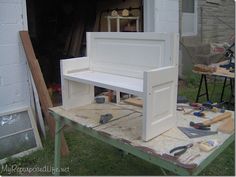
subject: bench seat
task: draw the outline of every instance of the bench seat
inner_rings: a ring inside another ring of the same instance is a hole
[[[64,74],[64,78],[68,80],[79,82],[105,88],[131,94],[142,97],[143,95],[143,79],[140,79],[129,77],[107,73],[97,72],[98,71],[85,70],[87,71],[82,71],[70,73],[68,74]]]

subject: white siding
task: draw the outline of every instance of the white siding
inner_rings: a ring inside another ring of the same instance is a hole
[[[26,4],[25,0],[0,0],[0,112],[5,112],[9,110],[13,110],[23,106],[30,106],[31,86],[29,82],[28,68],[21,40],[19,35],[19,31],[27,29]]]
[[[144,31],[147,32],[157,32],[161,33],[166,32],[179,32],[179,1],[177,0],[144,0]]]

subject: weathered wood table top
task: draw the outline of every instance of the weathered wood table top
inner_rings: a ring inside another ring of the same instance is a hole
[[[106,138],[98,138],[128,152],[151,162],[176,173],[188,175],[191,174],[198,174],[207,165],[234,140],[234,133],[230,134],[219,133],[214,135],[206,136],[199,138],[190,139],[177,128],[177,126],[189,127],[189,121],[200,122],[207,119],[197,118],[191,114],[184,115],[182,111],[177,111],[178,120],[176,127],[171,129],[157,137],[145,143],[141,138],[142,130],[142,108],[126,104],[127,103],[113,104],[93,104],[68,110],[65,110],[61,107],[55,107],[50,109],[51,114],[57,119],[58,117],[70,123],[69,125],[78,125],[80,131],[90,134],[96,138],[97,136],[89,131],[95,132],[100,136]],[[220,146],[209,152],[203,152],[199,150],[198,142],[205,140],[212,140],[216,139],[219,143]],[[194,142],[194,146],[178,158],[172,156],[169,152],[174,147],[188,144]],[[110,113],[114,116],[107,124],[99,124],[100,115]],[[220,114],[220,113],[207,112],[207,118],[211,118]],[[223,122],[221,122],[211,125],[211,131],[216,131],[218,126]],[[116,140],[116,143],[109,141],[111,140]],[[146,158],[145,154],[149,154]],[[164,163],[166,161],[168,165]],[[173,168],[174,165],[177,168]]]

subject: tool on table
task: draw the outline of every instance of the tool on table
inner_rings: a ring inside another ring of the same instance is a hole
[[[201,122],[205,125],[210,125],[218,122],[231,117],[232,115],[232,113],[230,112],[226,112],[213,118],[209,120],[207,120],[203,122]]]
[[[113,115],[109,113],[108,113],[104,115],[101,115],[100,118],[100,123],[103,124],[108,123],[111,118],[112,120],[113,116]]]
[[[190,103],[189,106],[186,106],[192,109],[189,111],[184,112],[185,116],[186,114],[190,114],[196,110],[201,110],[201,104],[197,103]]]
[[[172,154],[175,156],[179,156],[183,154],[187,151],[187,149],[192,147],[193,145],[193,143],[188,144],[183,146],[180,146],[176,147],[169,151],[171,152],[168,153],[172,153],[174,152],[176,153]],[[178,151],[176,152],[174,151]]]
[[[183,127],[179,127],[177,128],[181,131],[187,136],[191,139],[193,138],[197,138],[205,136],[207,136],[219,133],[216,131],[202,130],[191,128]]]
[[[202,155],[198,154],[195,154],[197,155],[191,155],[183,161],[186,163],[189,163]]]
[[[194,112],[193,115],[199,117],[205,117],[206,116],[205,113],[203,113],[204,110],[202,108],[202,110],[198,112]]]
[[[210,120],[205,121],[200,123],[195,123],[191,121],[190,124],[190,126],[196,128],[194,129],[209,130],[211,129],[209,128],[211,124],[212,124],[225,119],[230,118],[232,114],[229,112],[225,113],[222,113],[224,114],[217,116],[214,118]]]
[[[100,104],[105,103],[105,97],[103,96],[99,96],[95,97],[95,99],[96,103]]]
[[[188,103],[189,102],[187,98],[188,97],[182,96],[177,96],[177,104],[180,103]]]
[[[229,118],[225,120],[223,124],[222,124],[218,127],[217,131],[219,131],[223,133],[229,134],[233,133],[234,129],[234,120],[231,118]]]
[[[225,109],[223,107],[224,102],[218,103],[213,104],[213,103],[209,101],[204,103],[201,105],[205,108],[210,110],[214,112],[221,112],[221,113],[225,112]]]
[[[202,123],[195,123],[191,121],[190,124],[190,126],[196,129],[205,130],[210,130],[210,125],[205,125]]]
[[[218,141],[216,140],[206,140],[208,141],[204,141],[199,144],[200,151],[201,150],[205,152],[209,152],[210,151],[219,145]]]

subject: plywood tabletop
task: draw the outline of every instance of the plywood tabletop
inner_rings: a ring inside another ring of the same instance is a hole
[[[221,146],[232,134],[225,134],[220,132],[214,135],[206,136],[199,138],[190,139],[177,128],[178,126],[189,127],[189,121],[201,122],[207,119],[197,118],[192,115],[185,115],[180,111],[177,112],[177,117],[178,119],[177,126],[167,131],[159,136],[147,142],[143,141],[141,137],[142,131],[142,108],[131,105],[125,103],[115,104],[94,104],[96,103],[81,107],[68,110],[65,110],[61,107],[54,107],[49,110],[63,117],[71,120],[83,126],[91,128],[99,132],[104,132],[112,138],[117,139],[122,139],[129,143],[135,148],[142,148],[142,149],[154,152],[160,156],[165,155],[170,155],[169,152],[173,147],[179,146],[186,145],[190,143],[194,143],[194,146],[185,153],[178,158],[177,161],[184,166],[188,167],[188,165],[196,167],[198,166],[214,152],[214,150],[210,152],[203,152],[199,150],[198,146],[198,142],[205,140],[209,140],[216,139]],[[114,116],[107,124],[99,124],[100,115],[110,113]],[[207,117],[210,118],[214,117],[220,114],[220,113],[207,112]],[[212,125],[211,130],[216,131],[218,126],[223,123],[221,122]],[[196,156],[196,158],[189,163],[189,158]]]

